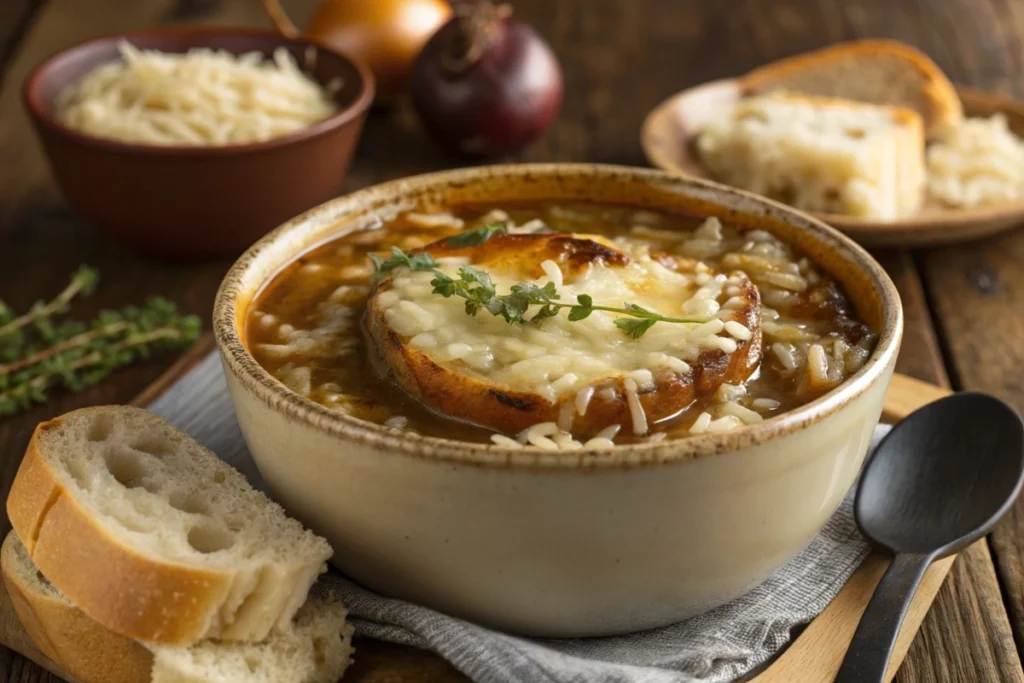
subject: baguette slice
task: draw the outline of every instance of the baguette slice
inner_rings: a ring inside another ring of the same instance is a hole
[[[6,507],[13,526],[36,565],[55,587],[90,617],[119,634],[150,642],[188,646],[206,638],[257,643],[290,623],[331,554],[329,544],[286,516],[280,507],[250,486],[242,475],[161,418],[135,407],[89,407],[38,425],[11,488]]]
[[[138,642],[110,631],[85,615],[54,588],[35,567],[27,551],[15,533],[10,532],[4,542],[0,555],[3,576],[17,614],[29,635],[40,650],[82,683],[199,683],[214,681],[249,681],[253,683],[336,683],[350,662],[352,627],[345,623],[345,609],[338,603],[312,599],[302,607],[291,625],[262,644],[202,642],[190,648],[162,645],[144,646]]]
[[[872,104],[901,106],[917,112],[923,117],[927,139],[940,139],[957,127],[963,119],[963,109],[955,88],[937,65],[926,55],[913,47],[896,41],[878,40],[862,40],[842,43],[819,50],[777,61],[752,71],[740,79],[741,88],[747,93],[760,94],[778,91],[788,91],[811,95],[852,99]]]

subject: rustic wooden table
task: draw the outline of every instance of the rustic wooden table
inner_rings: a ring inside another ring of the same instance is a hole
[[[550,40],[566,72],[566,101],[559,121],[545,139],[523,154],[523,160],[569,160],[645,165],[637,135],[645,112],[674,91],[706,80],[738,74],[765,61],[856,37],[892,37],[923,47],[957,82],[1024,97],[1024,2],[998,0],[516,0],[516,11]],[[188,22],[267,25],[257,0],[0,0],[0,297],[18,309],[59,290],[79,262],[98,266],[104,275],[101,289],[82,309],[120,306],[157,293],[175,299],[183,309],[209,319],[215,290],[229,262],[177,266],[145,260],[99,235],[69,210],[56,191],[20,103],[20,85],[30,69],[51,53],[87,37],[151,25]],[[899,371],[937,384],[994,393],[1024,411],[1024,230],[978,243],[918,252],[893,251],[876,253],[901,290],[908,322]],[[1024,646],[1024,501],[992,535],[987,547],[978,543],[959,558],[898,675],[900,682],[1024,682],[1018,649]],[[373,113],[344,189],[351,190],[387,179],[456,165],[433,149],[405,109]],[[54,397],[49,405],[0,422],[0,491],[4,498],[32,429],[38,421],[83,405],[127,402],[174,360],[168,358],[131,368],[82,395]],[[18,655],[0,648],[0,674],[6,682],[57,680]],[[407,681],[450,681],[459,678],[442,663],[410,664]],[[286,5],[298,19],[308,14],[316,0],[286,0]],[[383,646],[370,649],[374,658],[395,654]]]

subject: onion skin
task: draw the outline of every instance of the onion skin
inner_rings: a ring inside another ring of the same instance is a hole
[[[445,0],[326,0],[315,12],[306,28],[306,35],[339,51],[360,59],[370,68],[375,78],[377,98],[386,101],[392,100],[406,91],[414,61],[430,37],[452,17],[452,9]]]
[[[545,41],[525,22],[502,18],[492,27],[486,46],[476,60],[462,68],[452,68],[449,56],[453,45],[464,39],[464,27],[454,18],[438,31],[428,42],[414,65],[410,90],[414,106],[431,137],[450,152],[468,158],[503,156],[518,151],[537,139],[549,128],[559,113],[563,97],[563,77],[557,59]]]

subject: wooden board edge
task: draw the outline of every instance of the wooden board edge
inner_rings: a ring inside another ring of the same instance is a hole
[[[869,600],[889,563],[888,558],[879,553],[873,553],[864,562],[829,605],[769,667],[748,683],[791,683],[798,680],[802,683],[829,683],[834,681],[849,643]],[[926,572],[905,618],[891,658],[886,680],[891,682],[909,649],[910,645],[950,570],[955,558],[949,557],[934,563]]]

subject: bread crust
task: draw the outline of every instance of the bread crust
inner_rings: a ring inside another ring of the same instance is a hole
[[[19,540],[12,531],[5,540],[0,555],[3,577],[17,615],[30,638],[43,653],[62,667],[64,671],[83,683],[143,683],[149,680],[154,657],[147,649],[133,640],[110,631],[91,619],[69,602],[56,596],[42,593],[25,583],[20,572],[15,569],[14,545]]]
[[[139,554],[93,521],[92,516],[65,488],[40,451],[39,438],[46,430],[57,428],[63,418],[59,417],[36,427],[7,499],[7,510],[15,532],[23,541],[36,566],[58,590],[95,621],[121,635],[157,643],[191,645],[203,638],[230,589],[232,576],[221,572],[154,561]]]
[[[846,42],[776,61],[751,71],[738,80],[744,93],[757,94],[773,90],[798,74],[816,71],[825,71],[839,61],[867,60],[881,56],[891,57],[897,60],[920,81],[920,93],[928,105],[918,109],[929,139],[941,137],[944,132],[959,124],[964,119],[963,108],[955,87],[934,61],[921,51],[909,45],[896,41],[872,39]],[[844,97],[841,86],[836,86],[831,94],[838,97]],[[902,102],[873,102],[877,104],[907,105]],[[850,99],[859,99],[851,94]]]
[[[12,530],[4,541],[0,554],[3,578],[17,614],[26,632],[40,651],[55,662],[74,683],[146,683],[152,680],[198,683],[209,680],[247,680],[240,673],[249,663],[249,652],[261,659],[263,644],[219,643],[200,643],[207,657],[218,661],[209,664],[191,665],[193,654],[190,649],[171,646],[149,646],[109,630],[87,616],[39,576],[18,536]],[[265,645],[287,652],[297,637],[306,641],[308,660],[298,663],[305,669],[294,671],[279,668],[279,673],[295,680],[312,681],[335,681],[351,662],[353,627],[344,621],[345,608],[337,601],[313,598],[293,624],[294,632],[280,636],[286,640]],[[225,674],[214,673],[213,669],[226,663]],[[319,651],[321,638],[330,651]],[[329,640],[333,636],[340,638],[337,644]],[[245,665],[238,661],[245,656]]]
[[[508,390],[467,374],[440,366],[422,351],[409,345],[388,323],[376,296],[371,296],[367,310],[367,327],[382,365],[405,391],[432,409],[459,419],[506,433],[515,433],[539,423],[558,421],[562,405],[574,399],[562,397],[554,403],[535,393]],[[737,350],[731,354],[716,350],[703,350],[687,374],[669,373],[656,379],[653,388],[640,390],[637,396],[650,424],[674,415],[698,398],[710,395],[723,383],[740,383],[747,378],[761,360],[760,298],[756,287],[747,279],[743,294],[751,304],[742,312],[742,321],[753,333],[750,340],[738,343]],[[526,279],[542,275],[538,264],[546,258],[561,258],[563,270],[570,275],[598,260],[616,265],[625,256],[595,236],[587,247],[584,240],[572,239],[565,235],[498,235],[476,248],[452,248],[441,241],[413,251],[431,253],[435,258],[474,255],[474,264],[483,266],[499,260],[520,268]],[[632,421],[631,412],[619,379],[608,379],[594,385],[596,391],[584,415],[574,415],[571,433],[580,438],[587,438],[611,424],[629,425]],[[599,389],[606,386],[617,389],[613,398],[603,394]],[[380,282],[379,292],[390,288],[390,278]]]

